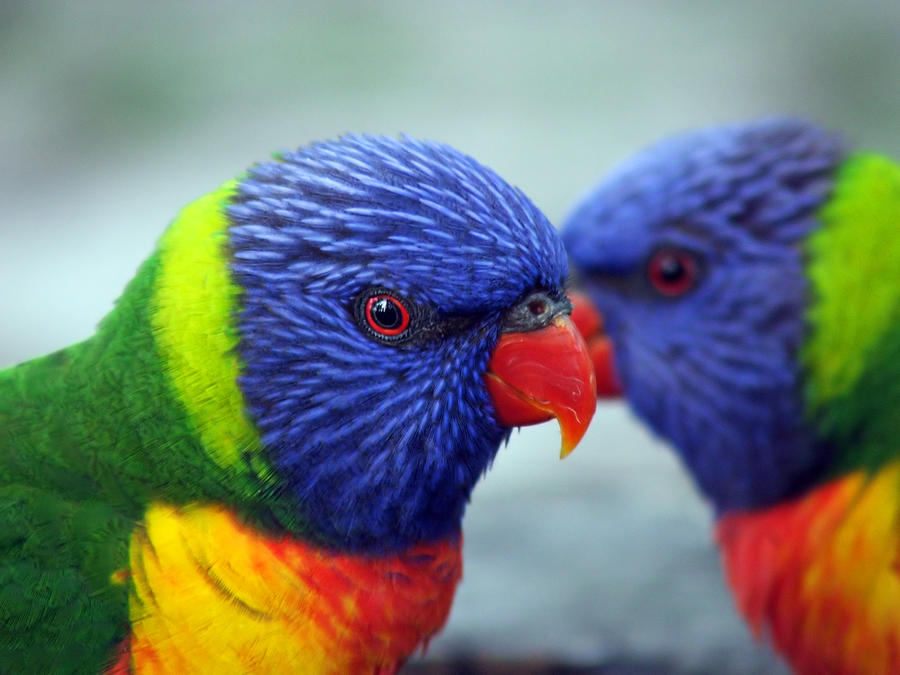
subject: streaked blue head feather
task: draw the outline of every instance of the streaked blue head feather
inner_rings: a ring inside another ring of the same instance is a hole
[[[560,239],[548,221],[523,194],[476,161],[447,146],[404,138],[352,136],[312,145],[252,168],[229,209],[233,275],[243,292],[239,318],[244,374],[240,383],[270,459],[313,536],[346,550],[391,551],[456,532],[472,487],[491,462],[506,432],[498,426],[482,379],[506,310],[531,289],[562,289],[568,267]],[[386,289],[410,302],[413,320],[430,327],[415,340],[398,345],[379,341],[360,327],[356,315],[359,298],[370,289]]]
[[[633,409],[658,432],[673,442],[701,488],[720,510],[761,506],[797,492],[828,459],[828,450],[819,446],[805,420],[798,353],[804,338],[808,283],[804,272],[803,239],[818,223],[816,214],[831,192],[834,170],[845,155],[839,138],[797,118],[772,118],[751,123],[713,128],[684,134],[647,149],[618,168],[585,198],[566,221],[563,238],[584,286],[602,311],[615,346],[617,370]],[[655,291],[647,273],[650,257],[659,250],[684,250],[696,263],[696,284],[685,294],[670,298]]]

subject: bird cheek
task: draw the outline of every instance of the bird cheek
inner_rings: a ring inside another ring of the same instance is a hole
[[[581,439],[586,431],[596,406],[594,374],[587,346],[572,322],[566,315],[556,317],[550,325],[534,331],[502,334],[489,363],[484,381],[493,401],[498,425],[509,427],[536,424],[555,418],[559,421],[562,437],[561,457],[568,455]]]

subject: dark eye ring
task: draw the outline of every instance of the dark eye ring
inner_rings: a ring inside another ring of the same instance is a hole
[[[693,288],[697,279],[698,266],[695,258],[691,253],[677,248],[668,247],[657,250],[650,258],[647,267],[647,271],[650,282],[656,291],[668,297],[680,296]]]
[[[371,296],[365,301],[364,310],[364,317],[369,328],[376,334],[385,338],[394,339],[400,338],[408,330],[410,323],[410,314],[401,300],[387,293],[378,293]]]

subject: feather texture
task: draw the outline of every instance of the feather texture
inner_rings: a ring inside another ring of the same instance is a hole
[[[380,672],[397,670],[408,654],[444,624],[461,571],[460,542],[455,538],[417,546],[398,556],[371,559],[324,551],[284,536],[263,536],[220,507],[189,505],[179,508],[154,503],[130,543],[130,568],[133,582],[130,615],[134,631],[129,643],[135,670],[146,673],[229,672],[279,673],[290,663],[293,673],[362,673],[374,664],[382,664]]]
[[[792,664],[801,673],[891,673],[900,671],[900,486],[900,462],[887,465],[872,476],[861,470],[834,480],[796,500],[761,511],[726,513],[715,527],[728,581],[733,589],[737,605],[758,636],[768,634],[777,648],[789,657]]]

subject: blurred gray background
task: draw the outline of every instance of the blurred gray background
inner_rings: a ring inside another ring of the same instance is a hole
[[[799,113],[842,130],[858,144],[900,156],[900,2],[757,2],[399,2],[241,3],[224,0],[186,3],[64,2],[1,0],[0,22],[0,368],[87,337],[178,209],[270,153],[349,131],[410,134],[453,143],[522,188],[555,222],[601,173],[630,152],[676,129],[776,113]],[[564,463],[557,461],[558,435],[552,424],[517,432],[475,494],[466,522],[465,575],[449,624],[427,653],[430,659],[477,657],[537,659],[608,666],[610,672],[770,673],[782,668],[766,649],[757,645],[733,613],[710,541],[711,517],[665,446],[653,440],[620,404],[604,404],[584,444]]]

